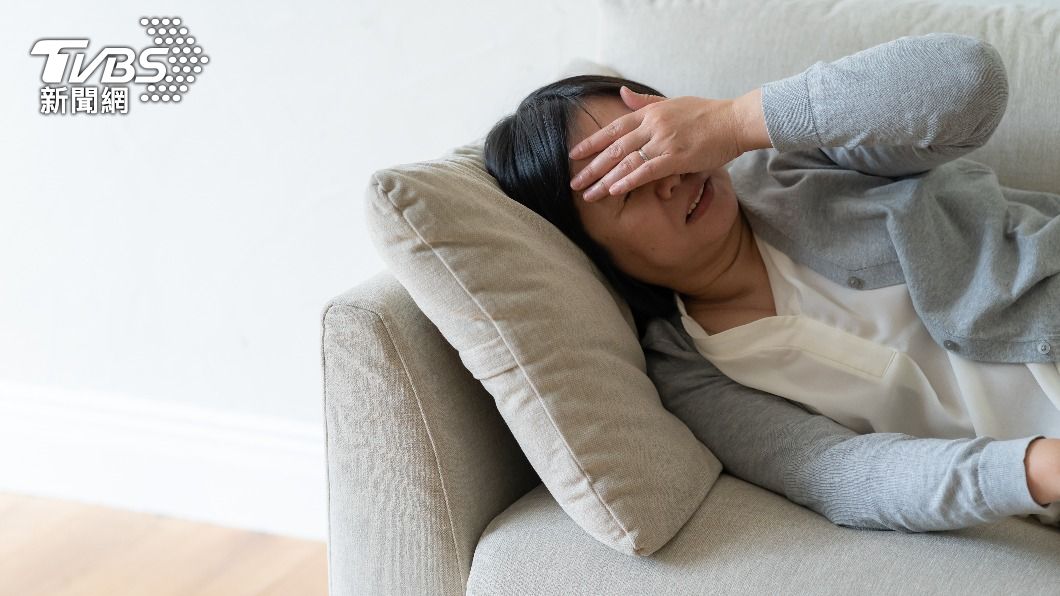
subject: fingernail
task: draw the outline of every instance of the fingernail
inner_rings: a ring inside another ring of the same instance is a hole
[[[610,187],[609,191],[612,195],[621,193],[625,191],[625,182],[620,182]]]

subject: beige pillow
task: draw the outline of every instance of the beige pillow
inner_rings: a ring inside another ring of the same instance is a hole
[[[367,193],[366,212],[371,238],[385,263],[460,356],[465,366],[493,397],[500,412],[530,462],[556,501],[581,528],[604,544],[625,554],[650,555],[673,538],[702,502],[721,470],[721,464],[680,420],[663,407],[647,370],[630,310],[583,251],[543,218],[505,195],[483,165],[483,137],[431,161],[393,166],[374,173]]]

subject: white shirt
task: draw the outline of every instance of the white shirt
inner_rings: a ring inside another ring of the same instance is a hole
[[[768,273],[777,314],[711,336],[689,315],[676,291],[675,298],[685,328],[702,355],[732,380],[800,403],[858,432],[899,432],[922,437],[955,438],[985,436],[1006,440],[1038,434],[1060,438],[1060,363],[989,363],[967,360],[941,347],[933,340],[914,309],[906,283],[869,290],[856,290],[834,283],[754,235]]]

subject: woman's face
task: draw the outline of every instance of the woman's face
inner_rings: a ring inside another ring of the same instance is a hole
[[[641,281],[676,289],[695,272],[707,269],[731,234],[738,234],[739,207],[728,170],[723,167],[716,170],[669,176],[643,185],[624,195],[609,196],[587,204],[581,197],[582,191],[573,192],[577,210],[588,235],[608,250],[617,266],[629,275]],[[577,109],[568,147],[572,147],[618,117],[632,112],[619,97],[592,97],[585,101],[588,112]],[[696,220],[686,223],[685,217],[692,202],[698,197],[708,176],[712,181],[714,197],[706,209]],[[570,162],[571,177],[592,161],[596,154]]]

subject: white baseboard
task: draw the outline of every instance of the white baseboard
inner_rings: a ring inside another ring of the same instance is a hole
[[[313,540],[326,540],[326,469],[323,422],[316,425],[266,417],[87,391],[75,391],[0,381],[0,491],[59,498]]]

